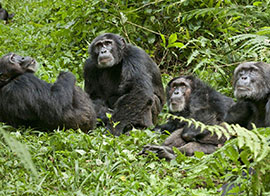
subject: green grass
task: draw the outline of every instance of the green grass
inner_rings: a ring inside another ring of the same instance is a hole
[[[145,144],[161,144],[167,136],[152,132],[148,129],[144,130],[133,129],[129,133],[116,137],[110,134],[103,128],[97,128],[87,134],[77,130],[56,130],[51,133],[41,132],[30,129],[21,128],[17,130],[10,127],[1,125],[0,148],[0,195],[126,195],[178,195],[182,196],[189,195],[199,196],[208,195],[220,195],[218,190],[229,178],[241,183],[241,189],[247,192],[242,192],[242,196],[254,190],[254,195],[259,190],[263,192],[269,189],[268,182],[269,158],[258,161],[254,158],[252,162],[247,161],[256,153],[261,152],[269,154],[269,147],[261,140],[261,149],[250,152],[251,147],[256,145],[247,134],[241,135],[239,130],[239,140],[231,140],[223,147],[211,155],[206,155],[197,152],[194,157],[187,157],[176,150],[178,157],[170,162],[158,159],[153,152],[146,156],[138,155]],[[240,175],[247,166],[256,169],[256,174],[247,178]],[[243,139],[247,142],[245,146],[240,154],[236,149],[238,141]],[[260,132],[269,135],[270,129],[259,129]],[[239,163],[239,156],[244,161],[245,165]]]
[[[164,160],[158,160],[155,155],[143,156],[137,155],[144,144],[151,143],[160,143],[165,138],[148,130],[143,131],[139,130],[133,130],[127,135],[122,135],[118,138],[104,133],[104,129],[97,129],[88,134],[79,131],[67,130],[58,130],[53,133],[49,133],[39,132],[28,129],[23,129],[11,132],[12,137],[25,144],[32,157],[33,162],[37,171],[37,177],[21,161],[17,153],[13,151],[6,144],[3,137],[1,138],[0,161],[0,195],[186,195],[198,193],[207,195],[216,190],[216,186],[209,190],[201,188],[195,191],[189,188],[196,185],[196,181],[190,184],[182,180],[186,174],[184,168],[191,164],[194,158],[190,158],[179,164],[175,161],[167,162]]]

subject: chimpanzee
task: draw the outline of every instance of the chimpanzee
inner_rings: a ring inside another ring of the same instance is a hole
[[[214,125],[223,122],[225,114],[230,107],[234,103],[233,99],[225,96],[216,91],[194,76],[181,76],[173,79],[168,83],[166,90],[167,98],[167,102],[170,113],[187,118],[192,118],[205,124],[210,125]],[[225,137],[218,138],[216,134],[212,135],[209,131],[205,130],[202,132],[193,125],[189,126],[185,122],[181,122],[176,119],[169,119],[168,123],[156,127],[156,129],[167,130],[171,132],[174,131],[165,141],[162,146],[154,145],[146,145],[140,154],[144,154],[147,150],[155,152],[161,158],[165,158],[169,161],[175,157],[172,147],[177,147],[182,152],[189,156],[193,155],[195,151],[201,151],[207,154],[214,152],[219,144],[223,144],[226,140]]]
[[[7,23],[8,19],[9,19],[13,18],[15,14],[8,14],[8,12],[3,8],[2,7],[1,2],[0,4],[0,18],[1,20],[5,20]]]
[[[87,94],[75,85],[76,79],[72,73],[68,72],[61,72],[54,84],[49,84],[33,75],[37,68],[36,61],[30,57],[23,57],[13,53],[10,53],[0,58],[0,121],[7,123],[15,127],[22,126],[30,127],[45,131],[49,131],[61,127],[76,129],[79,128],[86,132],[87,131],[94,128],[96,121],[96,114],[92,102]]]
[[[225,117],[225,122],[232,124],[238,124],[248,129],[252,129],[252,122],[258,127],[270,127],[270,95],[269,97],[270,89],[270,64],[262,62],[244,62],[237,66],[234,72],[234,80],[233,84],[234,88],[234,95],[237,99],[237,103],[232,106],[229,110]],[[228,193],[232,188],[242,185],[235,183],[227,183],[222,186],[221,190],[223,195],[228,195]],[[254,174],[254,169],[249,167],[249,174]],[[246,172],[243,172],[242,176],[246,176]]]
[[[252,129],[251,123],[253,123],[258,127],[266,127],[270,126],[270,95],[269,97],[270,89],[270,64],[265,63],[261,62],[246,62],[237,66],[234,72],[234,84],[233,82],[234,90],[234,94],[237,99],[237,103],[231,107],[225,117],[225,121],[232,124],[238,124],[248,129]]]
[[[149,127],[156,123],[157,117],[163,107],[165,100],[164,90],[162,85],[161,76],[159,69],[155,63],[144,50],[127,43],[124,38],[118,35],[110,33],[105,33],[95,38],[89,47],[90,58],[87,59],[84,69],[85,91],[89,94],[95,105],[98,118],[102,119],[106,125],[114,135],[120,135],[129,129],[133,126],[138,128]],[[121,122],[115,126],[117,127],[112,126],[110,122],[106,117],[106,113],[112,113],[112,122]]]

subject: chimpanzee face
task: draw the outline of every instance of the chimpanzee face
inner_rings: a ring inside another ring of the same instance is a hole
[[[98,64],[98,68],[104,68],[111,67],[116,64],[115,58],[113,55],[113,50],[116,48],[115,43],[113,40],[109,39],[102,39],[104,40],[100,40],[95,43],[95,53],[98,54],[98,60],[97,58]]]
[[[34,72],[37,70],[37,66],[36,62],[33,58],[29,57],[23,57],[13,53],[10,53],[0,58],[0,79],[1,81],[5,81],[15,77],[26,72]]]
[[[191,95],[191,81],[187,79],[183,78],[179,78],[173,81],[169,84],[169,88],[167,88],[168,104],[169,110],[172,112],[179,112],[183,111],[188,104],[190,93]]]
[[[268,94],[269,90],[267,86],[267,80],[265,77],[265,70],[269,69],[269,65],[267,64],[258,63],[254,62],[247,62],[241,64],[235,69],[234,76],[234,94],[236,98],[252,99],[257,100],[262,98]]]
[[[108,33],[105,34],[101,35],[94,39],[91,44],[89,48],[89,52],[94,61],[95,59],[97,63],[97,65],[96,63],[97,68],[109,68],[120,63],[123,58],[124,50],[125,52],[126,43],[124,39],[120,36],[114,34]]]

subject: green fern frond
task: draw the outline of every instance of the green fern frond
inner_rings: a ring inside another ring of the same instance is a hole
[[[253,130],[248,130],[245,128],[237,124],[236,125],[232,124],[231,125],[226,123],[225,122],[220,125],[205,125],[204,123],[197,121],[193,119],[188,119],[180,116],[180,117],[172,115],[168,115],[174,118],[181,120],[179,121],[184,121],[188,123],[187,127],[188,126],[194,125],[196,129],[197,128],[201,128],[201,132],[205,130],[209,131],[213,134],[217,134],[219,138],[223,135],[228,139],[231,138],[236,137],[237,142],[237,146],[240,148],[248,148],[252,154],[253,159],[256,161],[260,161],[262,160],[269,154],[270,150],[269,144],[264,136],[260,134],[257,130],[257,129],[254,124],[253,126]]]
[[[265,51],[270,49],[270,41],[268,36],[264,35],[260,35],[260,33],[256,34],[244,34],[235,36],[230,39],[233,40],[232,44],[238,46],[238,50],[245,49],[249,49],[245,51],[244,56],[248,55],[251,53],[257,53],[258,55],[263,54],[265,54]],[[266,35],[266,30],[265,33]],[[270,33],[270,30],[269,31]]]

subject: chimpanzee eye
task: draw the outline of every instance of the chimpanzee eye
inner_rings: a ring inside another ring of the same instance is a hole
[[[181,85],[180,88],[182,89],[186,89],[186,85]]]
[[[181,88],[186,88],[186,84],[184,83],[180,83],[177,85]]]
[[[102,44],[100,43],[99,43],[95,45],[95,52],[98,53],[99,53],[100,49],[102,48]]]
[[[257,72],[258,74],[259,69],[258,71],[258,68],[256,68],[252,67],[251,69],[250,67],[250,71],[249,69],[250,73],[256,74]]]
[[[238,75],[240,77],[246,74],[246,72],[247,71],[243,70],[239,72]]]
[[[255,69],[251,68],[249,68],[248,72],[251,73],[255,71]]]
[[[172,88],[173,89],[175,90],[177,87],[177,85],[173,85]]]
[[[113,44],[112,43],[111,41],[105,41],[104,44],[105,46],[109,46]]]

